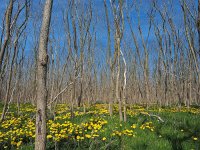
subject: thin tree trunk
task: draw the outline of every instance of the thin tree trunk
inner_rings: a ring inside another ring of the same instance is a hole
[[[126,79],[127,81],[126,77],[127,71],[126,65],[126,61],[123,54],[121,50],[120,51],[120,52],[122,56],[124,64],[124,78],[123,93],[123,103],[124,117],[124,122],[128,121],[127,120],[126,107],[126,81],[127,83]]]
[[[199,48],[198,52],[199,54],[199,58],[200,56],[200,0],[198,0],[198,12],[197,25],[198,34],[199,38],[198,36]]]
[[[12,59],[11,63],[10,68],[9,78],[7,84],[6,96],[4,105],[0,121],[1,122],[4,120],[8,107],[9,98],[11,86],[12,78],[13,69],[14,61],[15,61],[18,49],[18,37],[19,39],[18,34],[14,42],[14,50]]]
[[[4,56],[6,48],[7,47],[10,36],[10,29],[11,19],[13,7],[13,0],[10,0],[9,5],[6,12],[6,34],[3,44],[1,48],[0,55],[0,71],[1,73],[1,69]]]
[[[117,70],[116,85],[116,99],[118,100],[119,106],[119,111],[120,121],[123,121],[122,106],[121,96],[120,92],[121,94],[119,87],[120,72],[120,40],[117,36],[116,42],[117,48],[117,54],[118,52],[117,57],[118,57],[117,62]]]

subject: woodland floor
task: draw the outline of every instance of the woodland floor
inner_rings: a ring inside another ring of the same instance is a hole
[[[70,118],[70,110],[65,104],[59,104],[56,109],[56,116],[53,120],[53,116],[48,113],[48,126],[47,145],[47,149],[67,149],[82,150],[86,149],[95,150],[116,150],[120,149],[129,150],[180,150],[195,150],[200,149],[200,108],[193,107],[188,110],[186,107],[178,108],[173,107],[169,108],[162,108],[152,107],[147,110],[144,107],[136,105],[132,105],[127,108],[127,117],[128,121],[125,123],[119,121],[119,118],[117,105],[114,105],[114,115],[110,118],[108,111],[108,104],[96,104],[86,108],[86,113],[83,112],[83,108],[75,108],[75,118]],[[20,106],[20,114],[17,114],[17,105],[11,104],[10,108],[5,121],[0,126],[0,149],[13,149],[30,150],[34,149],[35,127],[35,108],[29,104],[24,104]],[[153,115],[159,116],[165,122],[163,122]],[[3,104],[0,107],[0,113],[2,110]]]

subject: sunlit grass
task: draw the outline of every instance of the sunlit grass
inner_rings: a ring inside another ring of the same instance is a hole
[[[114,115],[110,118],[107,104],[96,104],[86,108],[86,113],[84,113],[82,108],[75,108],[74,114],[74,118],[71,118],[71,113],[69,107],[63,104],[59,104],[56,109],[55,118],[49,117],[47,124],[48,128],[47,135],[47,149],[53,149],[56,147],[59,149],[127,149],[179,149],[200,149],[200,109],[196,108],[192,108],[188,109],[187,107],[178,108],[174,107],[170,108],[157,108],[153,107],[148,109],[148,112],[143,106],[133,105],[129,106],[127,111],[128,117],[128,122],[124,123],[119,121],[118,110],[117,105],[114,106]],[[17,113],[17,105],[12,104],[4,122],[0,126],[0,149],[34,149],[35,127],[35,108],[28,104],[21,105],[19,116]],[[153,117],[149,114],[159,115],[164,121],[163,123],[155,117]]]

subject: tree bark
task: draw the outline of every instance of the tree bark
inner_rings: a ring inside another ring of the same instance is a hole
[[[46,148],[46,117],[47,97],[47,89],[46,85],[47,77],[47,67],[48,57],[47,53],[48,41],[49,29],[50,25],[51,15],[53,0],[46,0],[45,6],[44,7],[43,18],[40,35],[39,47],[38,60],[37,64],[38,66],[37,71],[37,75],[38,79],[37,84],[38,88],[37,89],[37,103],[36,122],[36,133],[35,146],[35,150],[45,150]]]
[[[199,49],[198,54],[199,52],[199,58],[200,56],[200,0],[198,0],[198,13],[197,24],[198,36],[199,36],[198,39],[199,45]]]
[[[13,7],[13,0],[10,0],[9,5],[7,9],[6,16],[6,33],[5,38],[3,44],[1,48],[0,55],[0,71],[1,73],[1,69],[2,65],[5,52],[6,48],[7,47],[10,36],[10,29],[11,19]]]

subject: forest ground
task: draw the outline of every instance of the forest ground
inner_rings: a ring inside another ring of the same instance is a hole
[[[86,112],[84,112],[83,107],[75,108],[73,118],[69,117],[71,116],[70,108],[64,104],[58,104],[54,116],[49,111],[48,114],[47,149],[77,149],[103,150],[107,149],[114,150],[120,149],[129,150],[164,150],[183,150],[195,150],[200,149],[200,108],[196,107],[188,108],[184,106],[180,108],[174,107],[167,107],[159,108],[155,106],[150,107],[148,110],[142,106],[138,105],[129,105],[127,108],[127,122],[125,123],[119,121],[118,109],[118,105],[114,105],[114,113],[112,117],[110,117],[107,104],[95,104],[90,106],[86,106]],[[29,104],[21,104],[19,111],[16,104],[11,104],[5,120],[4,122],[0,124],[0,149],[13,149],[30,150],[34,149],[35,127],[35,107]],[[2,112],[3,105],[0,105],[0,112]]]

